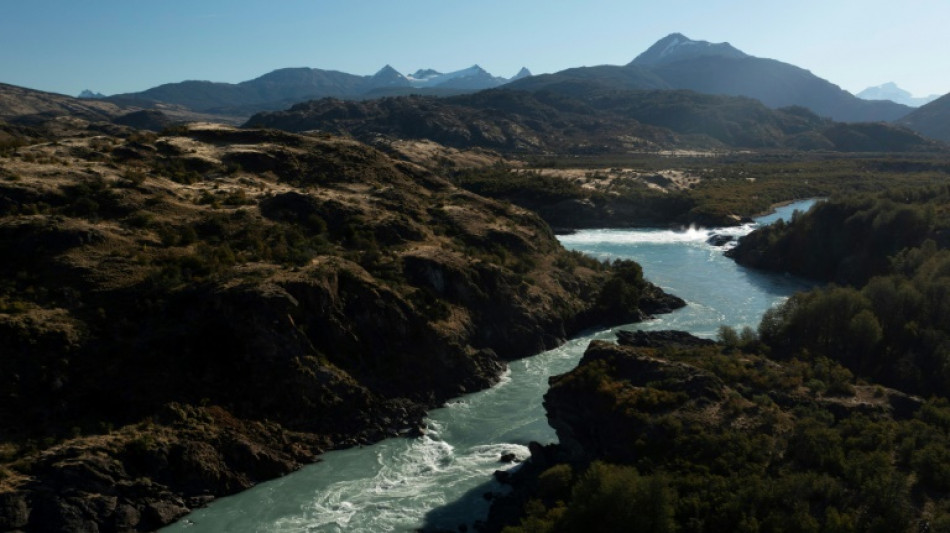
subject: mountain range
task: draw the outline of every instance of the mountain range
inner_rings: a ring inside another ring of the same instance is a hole
[[[24,102],[33,101],[21,94],[0,102],[0,117],[21,122],[70,113],[93,120],[112,120],[123,114],[156,109],[168,118],[155,114],[133,115],[124,123],[153,128],[169,121],[211,120],[240,124],[259,112],[290,110],[267,118],[257,114],[251,123],[274,123],[291,130],[322,129],[417,136],[427,131],[451,144],[472,144],[477,137],[489,145],[515,150],[562,146],[583,147],[584,135],[602,140],[617,139],[627,130],[635,145],[682,143],[710,146],[842,148],[839,142],[801,136],[807,129],[822,138],[830,122],[895,122],[936,139],[949,140],[941,99],[917,109],[891,101],[861,99],[802,68],[779,61],[751,56],[727,43],[698,42],[676,32],[661,39],[627,64],[572,68],[551,74],[533,75],[525,68],[509,79],[494,76],[477,65],[448,74],[425,68],[406,75],[387,65],[369,77],[313,68],[283,68],[238,84],[191,80],[161,85],[144,91],[103,97],[87,89],[79,99],[33,91],[46,96],[33,100],[59,103],[51,108],[24,109]],[[448,98],[445,102],[417,99],[362,105],[339,103],[409,95]],[[463,95],[501,88],[534,96],[500,98],[499,94],[467,99]],[[663,100],[676,102],[675,110],[650,110],[642,105]],[[808,113],[807,125],[788,128],[788,116],[800,117]],[[878,88],[896,94],[907,94],[891,83]],[[671,92],[662,98],[655,94],[635,96],[636,91]],[[496,117],[491,110],[503,100],[505,113]],[[745,98],[749,101],[703,98],[698,95]],[[328,108],[342,114],[330,122],[325,121]],[[295,105],[323,98],[335,98],[330,103]],[[877,131],[893,141],[896,133],[879,127]],[[561,130],[555,117],[577,129]],[[553,115],[537,112],[554,102]],[[768,114],[789,107],[797,108],[792,113]],[[880,147],[881,142],[861,142],[856,145]],[[599,149],[617,145],[611,140]],[[606,129],[599,131],[593,117]],[[428,113],[447,112],[442,118]],[[702,122],[689,124],[688,117]],[[368,123],[357,124],[360,116]]]
[[[715,44],[704,41],[694,41],[679,33],[674,33],[660,40],[628,64],[621,66],[603,66],[575,68],[552,74],[536,76],[510,84],[512,88],[531,90],[546,88],[569,91],[572,82],[595,80],[605,88],[620,89],[685,89],[708,94],[743,96],[757,99],[769,107],[803,106],[821,116],[844,122],[893,121],[911,112],[910,107],[892,102],[863,100],[802,68],[775,60],[750,56],[726,43]]]
[[[708,94],[751,97],[774,109],[793,105],[806,107],[820,116],[847,122],[876,121],[895,121],[913,110],[907,105],[866,95],[869,99],[859,98],[802,68],[776,60],[751,56],[727,43],[714,43],[690,39],[677,32],[661,39],[626,65],[607,65],[573,68],[551,74],[533,76],[526,68],[510,78],[495,77],[477,65],[454,72],[442,73],[428,68],[406,75],[387,65],[369,77],[313,68],[287,68],[276,70],[254,79],[234,84],[205,81],[188,81],[166,84],[143,91],[110,96],[105,100],[142,107],[163,103],[182,106],[197,112],[246,117],[258,112],[285,109],[296,103],[326,97],[354,100],[412,94],[448,96],[498,87],[504,85],[523,90],[553,89],[563,92],[584,90],[588,81],[595,81],[604,88],[628,90],[685,89]],[[571,85],[578,81],[586,82],[578,87]]]
[[[431,69],[421,70],[407,76],[387,65],[371,76],[361,76],[336,71],[313,68],[286,68],[276,70],[254,79],[235,84],[204,81],[186,81],[161,85],[141,92],[107,96],[108,101],[146,107],[160,102],[184,106],[198,112],[248,116],[256,111],[282,109],[301,101],[325,97],[352,99],[362,99],[409,93],[443,96],[497,87],[511,81],[532,76],[525,67],[510,79],[494,76],[477,65],[454,72],[442,73]]]
[[[903,89],[898,86],[893,82],[889,82],[878,86],[870,87],[858,93],[856,96],[866,100],[888,100],[912,107],[919,107],[935,100],[941,96],[934,94],[924,97],[914,97],[910,92]]]

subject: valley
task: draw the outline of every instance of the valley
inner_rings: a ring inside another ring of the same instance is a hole
[[[239,84],[185,80],[134,93],[78,98],[0,83],[0,425],[0,531],[351,530],[613,531],[636,527],[652,531],[950,531],[948,390],[950,386],[950,144],[941,123],[947,95],[915,109],[886,100],[862,100],[800,67],[673,33],[625,64],[578,67],[549,74],[495,77],[477,65],[445,74],[426,68],[407,76],[388,65],[370,77],[312,68],[283,68]]]

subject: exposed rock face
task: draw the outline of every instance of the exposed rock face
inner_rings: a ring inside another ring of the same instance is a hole
[[[656,437],[649,434],[650,425],[639,425],[622,410],[615,407],[613,398],[589,387],[585,379],[573,380],[570,374],[551,378],[552,388],[544,398],[549,422],[557,432],[561,454],[575,460],[591,457],[617,462],[629,462],[636,459],[630,444],[638,439],[650,440]],[[610,379],[625,382],[633,391],[648,384],[658,384],[671,396],[670,404],[662,408],[685,413],[692,412],[690,420],[700,423],[711,423],[717,418],[703,416],[715,411],[714,406],[724,399],[725,387],[722,381],[712,374],[690,365],[666,360],[640,353],[636,349],[593,340],[579,365],[589,368],[602,368],[610,374]],[[655,340],[649,344],[664,344]]]
[[[236,419],[220,408],[199,408],[172,404],[161,414],[159,425],[142,425],[97,438],[57,446],[46,451],[29,466],[29,478],[15,491],[0,491],[0,528],[40,531],[143,531],[156,529],[181,517],[192,508],[206,503],[218,495],[230,494],[247,488],[258,482],[291,472],[303,462],[314,461],[314,454],[325,442],[308,435],[288,432],[275,423],[245,422]]]
[[[735,240],[735,236],[727,235],[716,234],[711,236],[707,239],[707,243],[713,246],[721,247]]]
[[[682,331],[668,330],[647,332],[642,330],[632,331],[621,330],[616,332],[618,344],[624,346],[657,348],[664,347],[671,347],[678,348],[715,345],[714,341],[697,337]]]
[[[611,268],[566,253],[537,215],[460,190],[429,170],[391,158],[360,143],[334,138],[203,125],[179,128],[167,136],[116,129],[126,137],[87,133],[48,144],[24,146],[1,160],[0,208],[0,277],[11,281],[0,288],[0,465],[0,529],[128,531],[156,529],[214,498],[291,471],[327,449],[415,433],[426,410],[458,394],[492,385],[508,361],[554,346],[579,328],[665,310],[676,302],[640,279],[634,282],[641,308],[591,313]]]

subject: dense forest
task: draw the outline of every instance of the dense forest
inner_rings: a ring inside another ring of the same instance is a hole
[[[743,239],[733,252],[739,262],[754,266],[777,269],[841,284],[797,295],[782,306],[767,312],[760,327],[760,336],[776,358],[809,357],[829,357],[847,366],[859,376],[920,395],[946,395],[950,384],[950,250],[949,188],[945,186],[914,190],[896,190],[877,195],[837,199],[817,204],[807,213],[796,216],[790,223],[764,228]]]
[[[506,520],[499,504],[493,526],[509,531],[760,531],[765,532],[950,531],[950,260],[946,235],[950,189],[940,186],[830,199],[784,223],[759,230],[742,240],[735,254],[742,260],[839,283],[797,294],[765,315],[757,331],[721,328],[719,343],[637,343],[622,335],[619,346],[593,342],[577,369],[553,379],[544,404],[561,441],[553,461],[540,458],[526,468],[507,504],[522,509],[520,521]]]
[[[525,514],[517,525],[509,525],[504,531],[604,531],[759,532],[950,531],[950,472],[947,468],[950,405],[943,397],[924,402],[891,389],[855,380],[849,370],[826,358],[773,362],[761,353],[763,348],[726,345],[645,347],[620,346],[593,342],[578,369],[554,379],[545,400],[552,424],[559,430],[561,458],[542,466],[514,492]]]

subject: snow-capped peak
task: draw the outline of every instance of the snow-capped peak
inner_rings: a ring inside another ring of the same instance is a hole
[[[467,78],[481,78],[492,79],[494,78],[477,64],[468,68],[443,74],[431,69],[422,69],[418,70],[408,78],[413,87],[434,87],[461,80]],[[492,86],[492,82],[485,85]]]
[[[918,107],[926,104],[940,97],[940,95],[931,95],[924,97],[914,97],[910,92],[903,89],[893,82],[889,82],[878,86],[868,88],[856,94],[857,97],[867,100],[888,100],[913,107]]]

